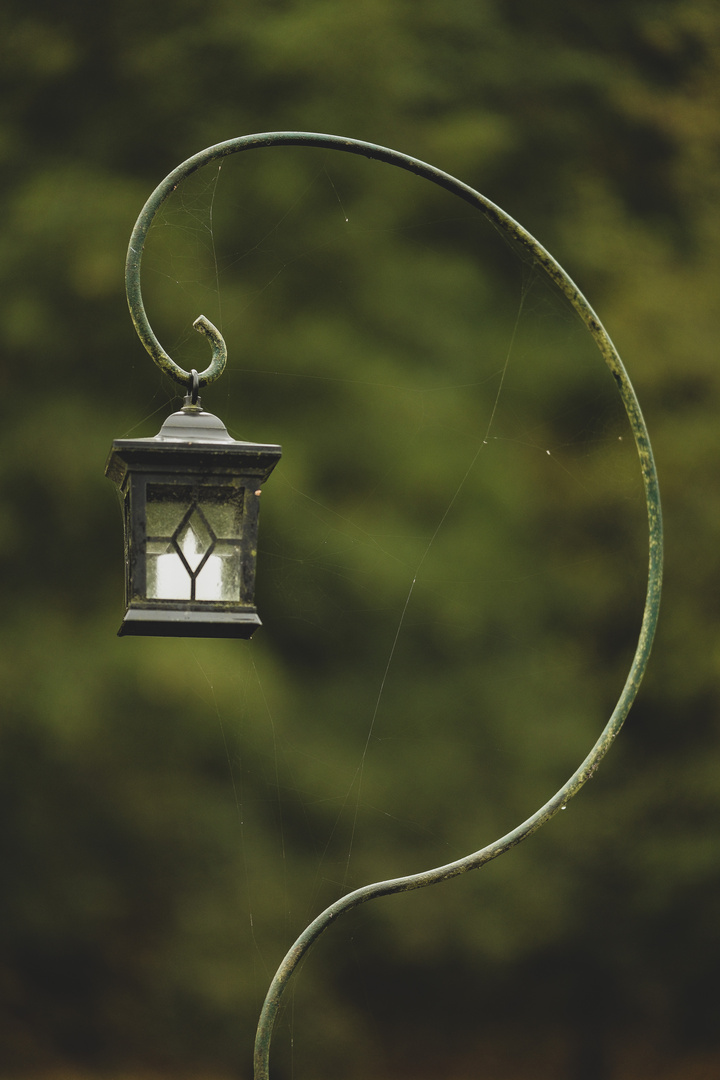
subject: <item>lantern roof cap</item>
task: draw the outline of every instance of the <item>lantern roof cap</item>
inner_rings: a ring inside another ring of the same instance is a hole
[[[158,433],[154,438],[163,441],[171,440],[186,442],[190,441],[211,442],[235,442],[222,421],[216,416],[202,409],[200,405],[186,404],[182,409],[175,412],[166,419]]]
[[[164,472],[179,469],[186,472],[209,473],[237,473],[238,469],[259,482],[265,481],[283,453],[279,445],[235,440],[219,418],[205,411],[198,405],[186,404],[182,409],[170,415],[156,436],[136,439],[114,439],[105,470],[106,475],[119,486],[125,482],[129,470],[152,471],[158,469]]]
[[[280,458],[281,448],[275,444],[263,444],[234,439],[229,433],[224,423],[215,415],[205,411],[198,405],[186,404],[183,408],[168,416],[157,435],[143,438],[114,440],[112,448],[127,450],[133,449],[155,451],[196,450],[206,449],[220,454],[226,450],[240,452],[244,450],[270,453]]]

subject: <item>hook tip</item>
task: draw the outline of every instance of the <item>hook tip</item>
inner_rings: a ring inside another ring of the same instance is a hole
[[[193,327],[198,332],[208,336],[213,336],[213,334],[220,334],[217,329],[204,315],[200,315],[193,322]]]
[[[203,386],[219,377],[225,367],[227,356],[227,347],[220,331],[203,315],[199,315],[193,323],[194,329],[209,339],[212,347],[212,360],[210,366],[204,371],[200,373],[200,385]]]

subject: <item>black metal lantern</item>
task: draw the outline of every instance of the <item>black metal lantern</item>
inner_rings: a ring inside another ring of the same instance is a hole
[[[182,409],[168,418],[155,438],[115,440],[104,472],[120,489],[124,511],[126,582],[126,612],[119,635],[145,635],[249,638],[261,623],[254,605],[254,592],[260,488],[282,455],[280,446],[237,441],[230,436],[224,424],[188,396]]]

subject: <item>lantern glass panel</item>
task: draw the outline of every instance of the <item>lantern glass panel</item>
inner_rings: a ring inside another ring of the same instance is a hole
[[[192,485],[179,485],[148,483],[146,491],[146,525],[148,537],[163,536],[172,536],[181,524],[194,500],[194,490]]]
[[[178,554],[172,545],[163,540],[149,540],[146,549],[146,594],[149,599],[176,600],[190,600],[192,592],[192,579]]]
[[[233,485],[176,484],[148,483],[146,493],[146,594],[148,599],[215,602],[239,602],[241,598],[241,544],[244,489]]]
[[[214,600],[236,602],[240,602],[240,564],[237,547],[218,542],[213,551],[196,576],[196,600],[209,601]]]

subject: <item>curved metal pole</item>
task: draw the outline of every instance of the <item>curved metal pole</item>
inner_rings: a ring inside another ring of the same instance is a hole
[[[132,234],[126,268],[126,285],[130,311],[139,336],[156,363],[179,382],[189,383],[191,376],[172,361],[157,340],[147,320],[140,289],[140,267],[144,242],[154,214],[182,179],[212,161],[243,150],[280,145],[313,146],[356,154],[394,165],[425,178],[465,200],[521,245],[555,282],[585,323],[614,377],[630,423],[640,461],[646,500],[649,531],[649,558],[646,600],[637,648],[621,695],[603,732],[582,764],[548,802],[519,826],[491,844],[463,858],[428,871],[368,885],[347,894],[326,909],[303,932],[286,955],[271,984],[260,1016],[255,1045],[255,1080],[268,1080],[270,1040],[282,995],[296,967],[313,943],[341,914],[377,897],[414,890],[447,880],[480,867],[521,842],[548,821],[581,789],[612,745],[636,697],[648,660],[657,624],[662,580],[663,532],[658,479],[649,436],[637,397],[613,343],[584,295],[547,250],[517,222],[486,197],[450,175],[395,150],[352,139],[314,133],[276,132],[239,137],[210,147],[181,164],[159,185],[144,207]],[[211,364],[198,378],[203,386],[220,376],[227,355],[221,334],[201,315],[194,325],[210,339],[213,349]]]

